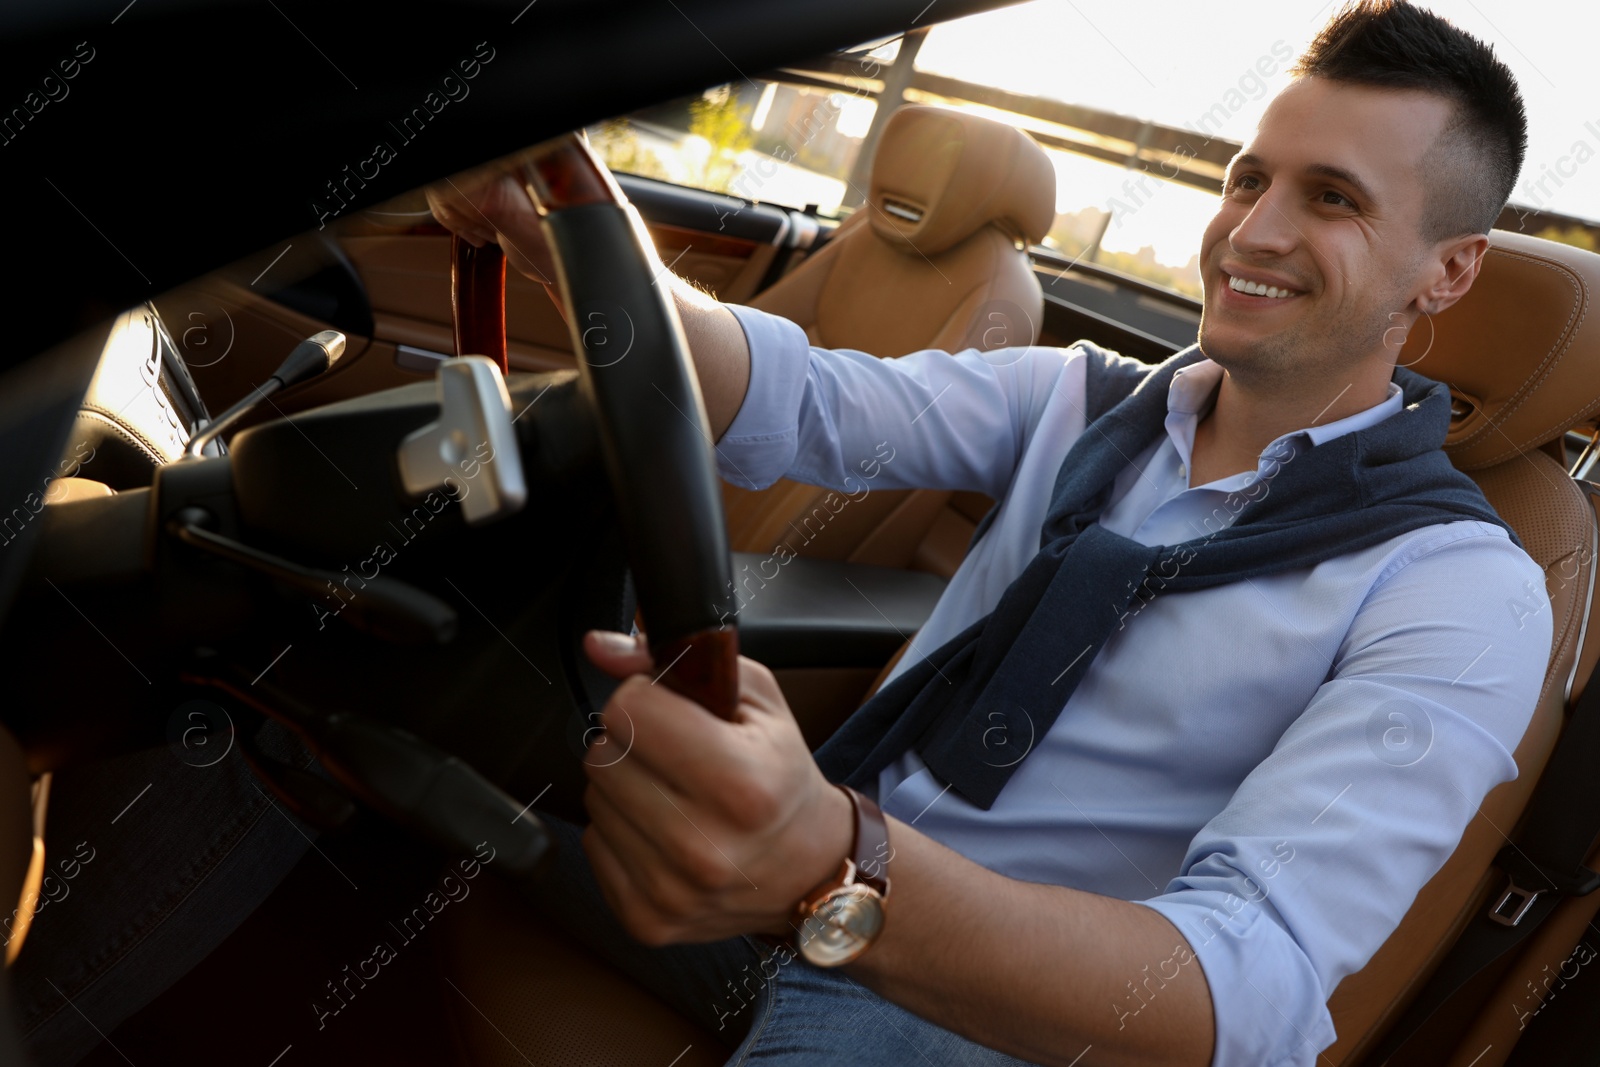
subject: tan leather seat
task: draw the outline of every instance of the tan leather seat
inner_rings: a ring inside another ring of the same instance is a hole
[[[1035,343],[1042,323],[1043,297],[1025,249],[1042,239],[1055,218],[1055,173],[1047,155],[1027,135],[1010,126],[973,115],[926,106],[904,106],[886,124],[874,161],[868,199],[823,249],[749,303],[802,325],[813,344],[894,358],[921,349],[991,349]],[[910,564],[951,500],[950,493],[875,491],[841,509],[824,507],[826,492],[786,480],[758,493],[726,486],[723,496],[734,550],[768,553],[785,540],[797,554],[897,566]],[[922,568],[951,574],[966,542],[946,537],[925,549]],[[968,500],[956,505],[980,516],[988,505]],[[970,532],[971,517],[952,526]]]
[[[1591,303],[1600,284],[1600,255],[1497,230],[1477,285],[1462,302],[1430,324],[1418,324],[1402,358],[1421,372],[1451,383],[1459,402],[1446,447],[1455,463],[1473,477],[1546,573],[1554,621],[1552,651],[1538,707],[1515,756],[1520,776],[1490,792],[1451,859],[1422,890],[1398,928],[1364,969],[1344,979],[1329,1001],[1339,1038],[1318,1063],[1354,1065],[1409,1003],[1462,927],[1506,884],[1491,862],[1514,828],[1575,700],[1600,657],[1600,626],[1586,627],[1593,597],[1600,496],[1571,479],[1553,455],[1565,430],[1600,411],[1600,319]],[[618,995],[617,975],[602,965],[559,948],[560,941],[526,911],[509,908],[489,925],[496,930],[515,928],[521,945],[515,966],[468,967],[452,978],[476,999],[473,982],[494,973],[497,996],[537,1011],[542,967],[557,967],[569,996],[549,1022],[549,1045],[531,1023],[522,1051],[536,1062],[568,1062],[555,1053],[580,1028],[590,1065],[625,1064],[628,1032],[659,1017],[660,1003],[634,986],[632,1001]],[[1600,905],[1600,894],[1564,901],[1530,941],[1490,999],[1452,1006],[1457,1019],[1438,1061],[1457,1067],[1504,1064],[1518,1037],[1519,1015],[1506,1007],[1525,1000],[1523,983],[1566,958]],[[473,1047],[475,1066],[522,1063],[492,1033]],[[502,951],[503,941],[487,936],[455,948],[456,960]],[[721,1051],[713,1035],[702,1032],[690,1055],[711,1049],[710,1064]],[[573,996],[585,1003],[586,1018],[573,1005]],[[686,1033],[674,1027],[667,1043]]]
[[[1553,649],[1537,709],[1515,756],[1520,776],[1490,792],[1452,857],[1419,894],[1399,927],[1364,969],[1341,982],[1329,1003],[1340,1038],[1326,1054],[1333,1063],[1355,1063],[1407,1006],[1462,928],[1481,914],[1488,896],[1503,890],[1507,878],[1490,865],[1512,832],[1575,700],[1600,656],[1595,629],[1587,626],[1593,602],[1598,504],[1588,485],[1573,481],[1560,462],[1562,434],[1600,410],[1600,327],[1593,302],[1600,291],[1600,256],[1519,234],[1494,231],[1481,275],[1466,298],[1432,323],[1416,324],[1401,361],[1452,386],[1457,405],[1445,448],[1456,466],[1472,476],[1545,572],[1553,613]],[[1462,1030],[1474,1019],[1478,1029],[1438,1062],[1488,1067],[1506,1062],[1519,1035],[1518,1015],[1509,1008],[1523,1000],[1519,986],[1496,992],[1496,1000],[1451,1005]],[[1553,941],[1568,938],[1553,962],[1563,960],[1584,927],[1570,928],[1574,911],[1593,913],[1598,900],[1581,898],[1564,902],[1512,971],[1520,973],[1531,953],[1551,953]]]

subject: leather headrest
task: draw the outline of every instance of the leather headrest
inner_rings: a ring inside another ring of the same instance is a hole
[[[1455,404],[1445,448],[1457,468],[1470,471],[1492,466],[1554,439],[1600,410],[1600,316],[1590,317],[1591,302],[1600,290],[1600,256],[1571,246],[1516,233],[1493,230],[1479,276],[1466,296],[1445,312],[1414,324],[1398,363],[1451,386]]]
[[[915,105],[898,108],[884,127],[873,165],[870,193],[870,223],[881,238],[907,251],[933,256],[951,247],[990,223],[1012,236],[1035,244],[1044,237],[1055,218],[1055,171],[1044,151],[1026,134],[1009,125],[957,111]]]

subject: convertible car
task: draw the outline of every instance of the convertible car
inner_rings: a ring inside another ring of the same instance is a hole
[[[539,811],[580,818],[581,760],[626,749],[627,738],[592,736],[611,684],[577,650],[583,630],[644,624],[670,684],[714,710],[728,706],[740,652],[772,667],[814,748],[868,695],[928,615],[992,501],[977,494],[778,486],[755,493],[720,485],[694,372],[660,270],[797,321],[817,344],[879,354],[1093,341],[1153,363],[1194,341],[1200,306],[1193,296],[1042,243],[1056,222],[1056,174],[1040,143],[1003,118],[1022,104],[997,92],[957,109],[953,81],[913,70],[925,27],[999,6],[990,0],[535,2],[369,5],[138,0],[104,6],[16,3],[0,13],[12,278],[0,408],[0,657],[0,896],[13,901],[0,980],[0,1063],[487,1064],[722,1064],[741,1033],[707,1031],[583,949],[528,902],[552,847]],[[1600,1063],[1592,861],[1600,804],[1585,757],[1600,740],[1593,602],[1600,492],[1590,478],[1600,397],[1600,255],[1502,228],[1469,297],[1406,343],[1404,362],[1451,385],[1456,401],[1448,448],[1544,567],[1555,626],[1544,688],[1516,763],[1372,962],[1333,990],[1330,1065]],[[95,970],[49,970],[100,899],[170,863],[175,896],[149,905],[185,916],[187,859],[119,846],[143,803],[236,840],[264,819],[306,854],[285,876],[239,877],[235,917],[209,941],[164,948],[188,972],[167,990],[118,990],[127,1017],[107,1028],[80,1007]],[[662,139],[664,113],[743,92],[774,107],[767,85],[792,86],[798,134],[725,192],[693,187],[617,135]],[[547,292],[433,221],[422,190],[514,155],[546,219],[559,269]],[[806,93],[851,93],[876,105],[860,156],[836,171],[844,210],[782,197],[784,166],[825,148],[806,124]],[[1232,148],[1101,116],[1079,150],[1203,185]],[[160,765],[143,792],[99,790],[116,768]],[[1059,131],[1087,114],[1052,102],[1035,115]]]

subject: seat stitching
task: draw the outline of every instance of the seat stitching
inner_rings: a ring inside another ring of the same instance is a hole
[[[168,461],[156,449],[153,444],[141,435],[137,435],[114,418],[97,409],[85,407],[78,412],[79,417],[102,422],[118,434],[127,442],[143,452],[154,467],[163,465]]]
[[[1514,393],[1509,405],[1501,410],[1496,419],[1486,419],[1485,425],[1467,437],[1451,445],[1452,449],[1464,448],[1503,424],[1511,415],[1518,411],[1550,376],[1570,349],[1587,315],[1588,305],[1586,288],[1581,278],[1564,266],[1525,254],[1496,248],[1494,254],[1536,265],[1565,278],[1578,298],[1555,342]],[[1483,465],[1490,465],[1523,451],[1514,445]],[[1584,408],[1576,417],[1581,418],[1600,406],[1599,399]],[[1563,423],[1563,418],[1544,431],[1540,431],[1539,436],[1552,432]]]
[[[1577,640],[1577,634],[1572,624],[1575,616],[1581,608],[1587,607],[1586,599],[1575,596],[1570,599],[1561,631],[1562,639],[1558,648],[1551,653],[1549,664],[1558,664]],[[1539,693],[1538,704],[1543,702],[1556,678],[1565,673],[1560,671],[1551,671],[1547,665],[1546,677]],[[1591,522],[1595,521],[1593,508],[1585,499],[1583,503],[1588,507]],[[1582,491],[1574,484],[1569,481],[1569,485],[1582,497]],[[1597,563],[1592,559],[1589,564],[1592,569]],[[1548,569],[1541,567],[1541,571]]]

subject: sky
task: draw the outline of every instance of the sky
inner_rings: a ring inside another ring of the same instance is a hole
[[[932,28],[917,59],[917,68],[1178,126],[1191,126],[1235,89],[1245,100],[1217,132],[1227,139],[1246,141],[1272,95],[1288,81],[1280,55],[1298,55],[1335,8],[1334,0],[1276,0],[1251,4],[1161,0],[1035,0]],[[1422,4],[1487,42],[1517,76],[1529,115],[1529,150],[1512,202],[1600,221],[1600,76],[1596,75],[1595,47],[1600,38],[1600,5],[1590,0],[1439,0]],[[1163,262],[1182,264],[1194,249],[1215,202],[1210,195],[1168,183],[1127,191],[1127,175],[1111,166],[1057,153],[1059,211],[1120,204],[1103,244],[1127,252],[1152,243]],[[1258,69],[1274,70],[1272,77],[1260,78]]]

